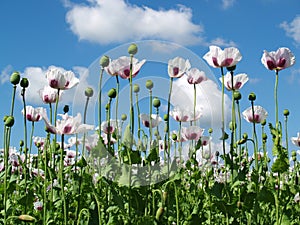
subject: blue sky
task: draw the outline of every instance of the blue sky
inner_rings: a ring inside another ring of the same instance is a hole
[[[268,122],[274,122],[274,105],[273,92],[275,77],[273,72],[266,69],[260,62],[263,50],[274,51],[281,47],[289,47],[296,57],[296,62],[300,53],[300,5],[298,0],[288,0],[283,3],[279,0],[256,0],[248,1],[226,0],[200,0],[186,1],[166,0],[162,1],[144,0],[72,0],[28,0],[24,1],[12,0],[3,0],[0,4],[0,26],[1,30],[0,53],[0,95],[2,106],[0,110],[0,118],[9,113],[11,86],[9,82],[9,75],[14,71],[18,71],[25,77],[30,78],[32,90],[42,87],[45,72],[49,66],[55,66],[74,71],[82,80],[81,86],[77,89],[64,96],[64,100],[61,104],[73,104],[73,111],[82,110],[79,105],[74,104],[74,94],[79,93],[87,86],[95,86],[98,74],[90,74],[95,78],[86,77],[86,71],[97,67],[97,60],[104,54],[109,53],[112,58],[127,54],[126,50],[129,43],[136,42],[141,46],[145,47],[149,40],[163,41],[180,47],[178,52],[173,49],[168,49],[169,45],[161,45],[152,52],[155,56],[147,52],[140,52],[136,57],[140,59],[149,57],[162,62],[164,65],[157,65],[157,71],[152,66],[146,65],[139,76],[145,79],[151,75],[164,77],[166,84],[168,78],[167,71],[163,71],[167,57],[174,57],[176,53],[201,58],[208,50],[209,45],[217,45],[222,48],[232,46],[238,47],[243,57],[242,61],[237,66],[236,73],[247,73],[250,79],[248,83],[242,88],[243,99],[241,106],[242,110],[248,107],[249,103],[246,99],[249,93],[253,91],[257,94],[256,104],[262,105],[269,113]],[[290,136],[296,136],[300,128],[300,108],[297,103],[300,83],[300,67],[298,61],[294,66],[280,72],[279,77],[279,115],[286,108],[290,109],[289,126]],[[17,96],[15,116],[18,126],[13,132],[15,144],[22,134],[21,115],[22,103]],[[28,104],[39,106],[33,90],[27,100]],[[220,76],[220,70],[210,68],[216,82]],[[203,64],[192,60],[195,66]],[[124,88],[127,83],[122,80],[121,84]],[[2,135],[0,135],[0,143],[2,146]],[[76,100],[82,104],[82,100]]]

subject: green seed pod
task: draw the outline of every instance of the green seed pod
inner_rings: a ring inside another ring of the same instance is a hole
[[[172,140],[176,141],[177,140],[177,136],[174,132],[174,134],[172,134]]]
[[[266,125],[266,119],[264,119],[261,121],[261,125],[264,126]]]
[[[107,67],[109,65],[110,61],[109,57],[105,55],[101,57],[99,63],[100,61],[100,64],[102,67],[103,68]]]
[[[295,150],[292,150],[291,155],[292,157],[296,157],[297,154]]]
[[[285,109],[283,112],[284,116],[289,116],[289,114],[290,114],[288,109]]]
[[[85,90],[85,96],[88,97],[92,97],[94,92],[93,93],[93,89],[91,87],[87,87]]]
[[[117,89],[113,88],[111,89],[110,89],[108,93],[108,97],[113,98],[115,98],[117,94],[116,90]]]
[[[121,116],[121,120],[124,121],[127,119],[127,115],[126,114],[122,114]]]
[[[20,81],[20,73],[18,72],[13,72],[10,77],[10,81],[13,85],[17,85]]]
[[[131,55],[135,55],[137,53],[138,49],[137,45],[133,43],[128,47],[128,53]]]
[[[155,97],[152,102],[154,107],[157,108],[159,108],[161,104],[161,103],[159,99]]]
[[[163,121],[168,121],[169,115],[168,114],[164,114],[163,119],[165,120]]]
[[[219,151],[216,151],[215,156],[218,157],[219,157],[220,154]]]
[[[213,133],[213,129],[211,128],[208,129],[209,134]]]
[[[265,133],[262,134],[262,138],[265,142],[267,139],[267,134]]]
[[[24,146],[24,141],[22,139],[19,144],[21,148],[22,147]]]
[[[154,85],[152,81],[153,80],[147,80],[146,83],[146,88],[150,90],[152,90],[152,89]]]
[[[246,133],[243,134],[243,139],[247,139],[246,140],[248,139],[248,134]]]
[[[5,121],[5,126],[10,127],[12,127],[14,124],[14,117],[12,116],[8,116]]]
[[[229,129],[232,131],[234,131],[236,126],[235,122],[234,124],[232,120],[229,124]]]
[[[240,92],[238,91],[234,91],[233,96],[235,101],[239,101],[241,98],[242,97]]]
[[[3,118],[3,121],[4,123],[9,116],[7,115],[6,114]]]
[[[138,93],[140,90],[140,88],[138,84],[134,84],[133,89],[134,93]]]
[[[29,86],[29,82],[27,78],[22,78],[20,84],[21,87],[23,88],[27,88]]]
[[[256,97],[255,92],[254,94],[253,92],[249,94],[248,99],[251,101],[255,101],[256,99]]]

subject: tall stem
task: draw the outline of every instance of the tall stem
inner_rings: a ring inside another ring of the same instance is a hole
[[[225,96],[224,89],[225,91],[224,87],[225,89],[224,80],[224,72],[223,67],[221,67],[222,83],[222,121],[221,119],[222,127],[222,144],[223,148],[224,164],[226,169],[227,167],[226,159],[225,144],[225,101],[224,103],[225,99]],[[227,176],[225,176],[226,181],[227,180]]]
[[[254,110],[254,103],[255,102],[251,101],[252,112],[253,124],[252,122],[253,126],[253,132],[254,148],[255,164],[256,171],[258,172],[258,154],[257,156],[258,151],[257,147],[258,143],[256,131],[255,121],[254,117],[255,119]]]
[[[61,191],[62,209],[64,217],[64,225],[67,225],[67,210],[65,198],[64,183],[64,160],[63,156],[64,150],[64,134],[62,134],[61,140],[61,144],[60,161],[60,181]]]
[[[102,90],[102,81],[104,69],[102,66],[100,73],[100,76],[98,88],[99,89],[98,100],[98,125],[100,128],[102,119],[101,116],[101,106]]]
[[[169,120],[170,122],[169,115],[170,111],[171,99],[172,89],[173,81],[173,77],[171,77],[170,80],[169,92],[168,99],[167,115],[167,133],[166,131],[167,135],[167,138],[168,154],[170,154],[170,129]]]
[[[278,95],[277,91],[278,93],[278,70],[276,70],[275,83],[274,92],[275,108],[275,115],[276,129],[278,129],[278,121],[279,123],[278,118],[278,98],[277,93]]]

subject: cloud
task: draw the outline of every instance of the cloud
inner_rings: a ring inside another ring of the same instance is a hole
[[[44,104],[39,96],[38,91],[48,84],[47,80],[45,76],[46,71],[51,67],[55,67],[57,66],[51,66],[47,68],[37,67],[27,67],[21,74],[22,77],[26,77],[29,81],[29,87],[25,90],[26,96],[25,94],[27,104],[39,105],[39,106]],[[63,92],[60,104],[82,104],[85,100],[84,91],[87,86],[92,86],[87,84],[86,77],[87,68],[83,67],[73,67],[72,70],[75,74],[75,76],[79,78],[80,82],[78,86],[71,89]],[[75,93],[82,93],[82,97],[77,94],[75,99]],[[66,69],[59,67],[57,67],[64,71]],[[20,89],[18,89],[18,94],[20,97]]]
[[[224,9],[228,9],[228,8],[232,7],[235,2],[235,0],[222,0],[222,8]]]
[[[300,43],[300,15],[297,15],[293,20],[293,21],[289,23],[286,21],[282,22],[280,25],[280,27],[284,29],[286,33],[286,35],[292,38],[296,43],[298,46]]]
[[[225,47],[235,47],[238,45],[235,42],[231,41],[226,41],[225,39],[221,38],[215,38],[217,39],[213,39],[212,42],[211,40],[209,45],[213,45]]]
[[[13,70],[13,67],[11,65],[7,65],[1,72],[0,79],[0,83],[3,84],[8,81],[10,80],[10,76]]]
[[[65,1],[65,6],[68,6],[69,10],[66,15],[66,21],[70,26],[71,31],[78,36],[80,40],[85,40],[102,44],[118,43],[135,40],[154,39],[165,40],[187,45],[198,44],[203,41],[201,36],[203,32],[203,27],[192,22],[192,10],[182,5],[177,5],[177,9],[168,9],[170,10],[160,9],[156,10],[145,6],[139,6],[130,4],[126,1],[122,0],[89,0],[85,5],[81,4],[76,4]]]
[[[201,107],[203,115],[200,119],[200,126],[203,126],[207,128],[213,128],[219,130],[222,126],[222,104],[221,100],[222,98],[222,94],[219,87],[213,80],[208,80],[196,86],[197,102],[197,107]],[[193,86],[189,84],[186,80],[186,76],[181,77],[183,78],[177,79],[174,83],[174,88],[172,94],[171,102],[174,106],[178,105],[187,109],[193,110],[194,92]],[[230,118],[231,106],[231,101],[227,95],[225,95],[225,123],[228,124]]]

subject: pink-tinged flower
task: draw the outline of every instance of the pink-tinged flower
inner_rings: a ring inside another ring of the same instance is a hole
[[[197,111],[196,109],[195,117],[193,110],[188,110],[184,108],[182,108],[178,106],[177,106],[169,113],[176,121],[181,122],[186,122],[198,120],[202,115],[199,109]]]
[[[44,88],[39,90],[39,92],[38,92],[43,102],[47,104],[51,103],[55,103],[58,97],[58,93],[57,89],[55,89],[49,86],[45,86]],[[60,92],[60,96],[62,93],[63,92]]]
[[[107,122],[109,121],[103,121],[101,124],[101,131],[105,133],[106,134],[111,134],[118,130],[117,127],[120,127],[121,121],[118,120],[118,121],[111,119],[109,123]]]
[[[99,139],[99,134],[95,133],[96,134],[89,135],[85,137],[85,146],[88,151],[89,151],[93,148],[97,146]],[[81,141],[83,141],[82,139]]]
[[[46,73],[46,77],[48,81],[50,87],[51,87],[55,89],[66,90],[70,89],[75,86],[79,83],[79,79],[75,77],[75,74],[71,71],[62,71],[61,69],[57,68],[50,68]]]
[[[44,114],[46,114],[46,109],[42,107],[35,108],[31,106],[26,106],[26,119],[29,121],[35,122],[40,121],[43,117]],[[25,111],[23,108],[22,113],[24,116]]]
[[[121,78],[125,79],[129,79],[130,77],[130,66],[131,58],[127,56],[122,56],[115,60],[112,60],[107,67],[104,68],[107,73],[112,76],[117,76],[118,74]],[[134,58],[132,60],[132,78],[134,78],[139,72],[141,68],[146,61],[145,59],[141,61],[138,61],[138,59]]]
[[[34,209],[38,211],[42,211],[43,209],[43,202],[39,201],[35,201],[37,202],[34,202]]]
[[[247,74],[244,73],[235,75],[233,77],[233,82],[232,81],[232,76],[230,72],[228,72],[224,77],[224,85],[226,89],[230,91],[233,90],[238,90],[242,88],[243,86],[249,79],[247,75]],[[223,78],[222,77],[218,79],[222,82]],[[232,82],[233,84],[233,88],[232,86]]]
[[[197,126],[191,126],[189,127],[182,127],[181,130],[181,134],[184,139],[189,140],[195,140],[195,141],[199,140],[199,139],[202,135],[204,131],[205,130]]]
[[[80,122],[82,121],[80,112],[79,114],[78,112],[77,116],[74,117],[67,114],[59,114],[62,118],[60,121],[59,118],[56,122],[56,126],[54,126],[50,123],[46,114],[43,117],[44,120],[46,124],[47,130],[52,133],[57,134],[64,135],[68,135],[80,133],[84,133],[95,128],[94,127],[93,125],[83,124]]]
[[[184,142],[188,140],[183,136],[181,135],[180,134],[177,130],[173,130],[170,135],[170,139],[174,142]],[[175,135],[176,139],[174,139],[173,135]]]
[[[33,168],[32,171],[32,175],[34,175],[36,177],[40,177],[44,179],[45,178],[45,174],[43,170],[41,169]]]
[[[209,136],[202,136],[201,139],[201,145],[203,146],[207,146],[211,140],[212,138]]]
[[[240,52],[237,48],[233,47],[225,48],[223,51],[220,47],[216,46],[210,46],[209,48],[209,52],[204,55],[203,57],[207,62],[209,65],[215,68],[226,67],[231,67],[236,65],[242,58],[242,56]]]
[[[300,132],[298,132],[297,135],[297,137],[291,137],[291,140],[294,145],[298,147],[300,147]]]
[[[102,133],[101,136],[105,145],[109,144],[108,143],[108,134],[104,133]],[[117,142],[117,141],[111,134],[110,139],[110,144],[118,143]]]
[[[253,123],[259,123],[267,118],[268,114],[266,110],[263,107],[259,106],[254,106],[254,118],[253,115],[252,107],[247,108],[243,113],[242,112],[244,119],[248,122]]]
[[[200,70],[196,68],[193,68],[191,69],[186,72],[187,76],[187,80],[189,84],[199,84],[204,81],[208,80],[208,78],[206,76],[204,71],[200,71]]]
[[[76,153],[76,151],[72,150],[66,150],[65,149],[66,153],[64,160],[64,164],[65,166],[69,166],[74,165],[75,161]]]
[[[280,47],[275,53],[275,51],[269,52],[265,50],[261,59],[262,64],[268,69],[271,70],[276,70],[278,71],[286,68],[291,66],[295,64],[295,58],[294,54],[290,51],[290,49],[284,47]]]
[[[161,117],[155,114],[152,114],[151,117],[151,127],[153,128],[158,126],[163,120]],[[144,126],[148,128],[150,127],[150,116],[147,114],[140,114],[140,117]]]
[[[174,59],[170,59],[168,62],[168,73],[171,78],[179,78],[183,76],[191,67],[189,60],[186,60],[180,57],[175,57]]]

